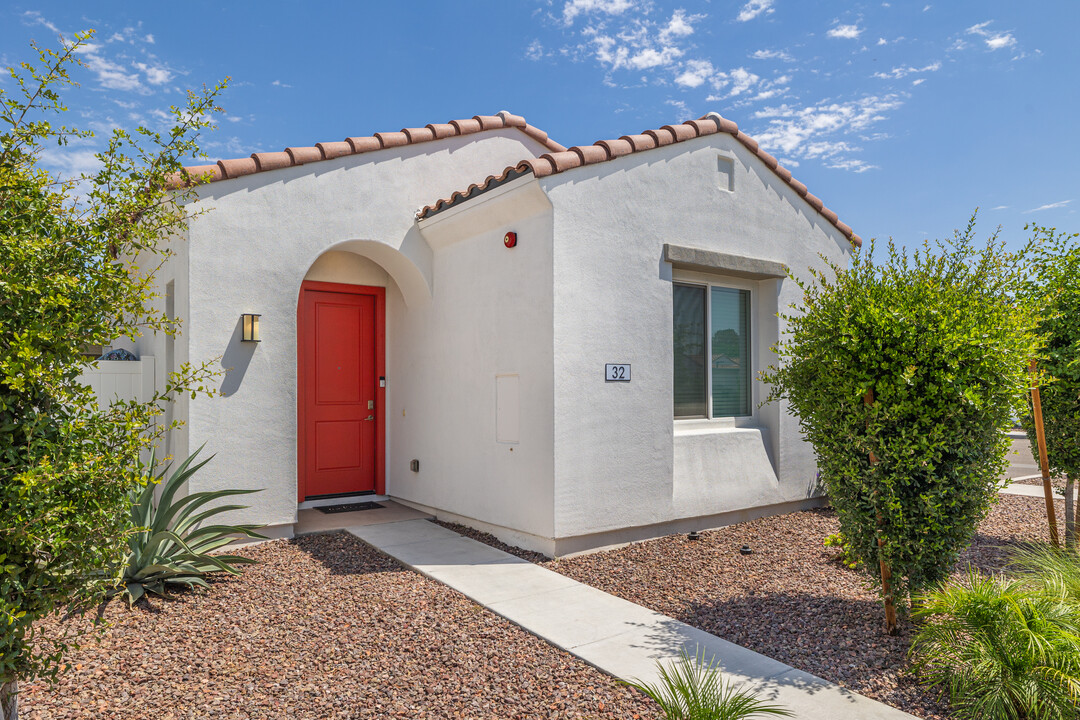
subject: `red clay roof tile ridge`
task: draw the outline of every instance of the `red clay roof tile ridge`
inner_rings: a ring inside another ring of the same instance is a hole
[[[378,132],[371,136],[349,137],[342,141],[321,142],[309,147],[289,147],[280,152],[259,152],[245,158],[224,159],[211,164],[184,167],[182,171],[171,174],[167,180],[167,187],[174,190],[189,187],[201,181],[212,182],[350,155],[420,143],[461,135],[468,135],[483,131],[515,128],[553,152],[566,151],[565,147],[549,138],[547,133],[527,123],[524,117],[503,110],[491,116],[476,115],[469,119],[453,120],[444,124],[430,124],[422,128],[404,128],[397,132]]]
[[[508,166],[499,177],[489,176],[482,184],[470,186],[465,192],[458,191],[417,211],[417,219],[425,219],[455,204],[486,191],[493,183],[502,184],[511,172],[520,175],[529,172],[538,178],[656,148],[716,133],[724,133],[732,136],[757,157],[779,178],[854,245],[861,246],[861,238],[818,198],[809,192],[804,184],[793,178],[791,172],[782,166],[776,158],[760,148],[755,140],[739,130],[737,123],[723,117],[718,112],[710,112],[698,119],[644,131],[637,135],[625,135],[617,139],[598,141],[590,146],[574,146],[568,149],[554,150],[537,158],[525,158],[515,166]]]

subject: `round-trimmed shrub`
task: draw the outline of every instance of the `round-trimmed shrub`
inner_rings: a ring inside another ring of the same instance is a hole
[[[817,456],[822,481],[839,516],[842,534],[872,582],[881,584],[879,560],[891,570],[891,596],[901,608],[910,594],[944,579],[996,498],[998,479],[1007,462],[1008,441],[1003,431],[1022,410],[1027,364],[1037,347],[1031,312],[1014,300],[1021,278],[1021,255],[1007,252],[995,234],[981,250],[973,245],[974,219],[950,241],[927,244],[910,256],[889,242],[886,263],[874,263],[874,245],[855,253],[849,268],[829,263],[829,272],[811,271],[813,281],[797,281],[805,293],[802,306],[783,316],[788,330],[776,348],[780,362],[762,375],[773,386],[770,400],[788,400]]]

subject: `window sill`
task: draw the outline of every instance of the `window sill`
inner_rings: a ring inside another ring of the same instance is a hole
[[[740,424],[754,421],[752,417],[741,417],[737,418],[703,419],[674,420],[674,436],[687,436],[746,432],[760,435],[764,430],[754,425]]]

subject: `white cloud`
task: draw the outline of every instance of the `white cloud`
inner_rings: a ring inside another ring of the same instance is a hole
[[[908,75],[912,74],[928,72],[935,72],[941,68],[941,62],[935,62],[920,68],[909,66],[894,67],[891,71],[874,73],[873,77],[884,79],[900,79]]]
[[[669,64],[674,60],[682,56],[683,52],[677,48],[669,47],[665,47],[660,50],[652,48],[647,48],[629,57],[626,62],[628,66],[634,69],[646,69]]]
[[[966,30],[966,34],[971,35],[975,35],[983,39],[988,49],[992,51],[1015,46],[1017,42],[1014,36],[1009,32],[998,32],[989,30],[988,27],[994,21],[987,21],[971,26]],[[957,41],[957,45],[961,45],[960,41]],[[956,48],[962,50],[962,46]]]
[[[708,60],[690,60],[684,66],[683,72],[675,78],[675,83],[683,87],[694,88],[699,87],[707,80],[712,77],[715,71],[713,65]]]
[[[670,99],[665,101],[665,104],[674,107],[678,112],[680,117],[690,119],[692,115],[688,107],[684,101]]]
[[[93,43],[86,43],[78,48],[75,52],[79,55],[89,71],[95,75],[98,82],[103,88],[127,91],[144,91],[145,89],[140,81],[138,72],[133,72],[114,62],[105,58],[101,55],[102,45]]]
[[[1045,204],[1029,210],[1023,211],[1025,214],[1037,212],[1045,210],[1063,208],[1073,201],[1071,199]]]
[[[291,88],[292,86],[283,82],[279,80],[273,80],[271,85],[276,87]]]
[[[659,29],[656,23],[640,19],[634,19],[610,34],[603,23],[585,26],[581,32],[589,41],[595,58],[611,71],[623,69],[642,70],[669,66],[684,55],[684,50],[679,46],[679,42],[693,33],[693,23],[703,17],[699,15],[687,16],[683,11],[676,11],[666,25]]]
[[[794,62],[795,58],[791,56],[788,52],[781,50],[758,50],[751,54],[752,59],[761,60],[778,59],[787,62]]]
[[[61,34],[60,29],[54,24],[42,16],[40,12],[34,11],[27,11],[22,14],[23,21],[29,24],[40,24],[56,34]]]
[[[666,27],[658,34],[658,41],[662,44],[668,44],[675,39],[689,36],[694,33],[693,23],[703,18],[703,15],[693,15],[688,17],[683,10],[679,9],[674,12]]]
[[[881,96],[867,96],[847,102],[822,102],[815,105],[800,107],[785,104],[777,107],[769,107],[755,113],[754,118],[768,122],[765,131],[754,133],[755,139],[770,152],[783,157],[785,162],[803,160],[817,160],[831,168],[862,172],[876,167],[852,155],[862,150],[838,136],[859,132],[886,119],[885,113],[898,107],[903,103],[899,95],[892,94]]]
[[[911,82],[912,86],[916,86],[920,85],[925,82],[926,78],[918,78],[914,80]]]
[[[856,25],[838,25],[826,31],[829,37],[847,39],[857,39],[864,30]]]
[[[152,85],[160,85],[165,83],[172,79],[173,73],[168,69],[160,65],[149,65],[145,63],[138,62],[133,65],[140,70],[146,75],[147,82]]]
[[[876,44],[878,46],[883,46],[888,44],[888,41],[884,38],[879,37]]]
[[[597,14],[618,15],[636,6],[635,0],[571,0],[565,3],[563,10],[563,20],[566,25],[571,25],[579,15],[597,13]]]
[[[531,60],[540,60],[544,55],[544,49],[542,43],[537,38],[530,43],[525,52],[525,57]]]
[[[1010,206],[1000,205],[992,208],[990,209],[995,210],[1002,210],[1010,208],[1008,207]]]
[[[153,34],[147,34],[144,39],[145,42],[149,44],[155,44],[155,39]]]
[[[740,66],[726,74],[722,73],[718,74],[720,78],[730,81],[732,87],[728,96],[731,97],[739,95],[747,91],[759,81],[760,77]]]
[[[770,14],[774,12],[773,8],[774,0],[749,0],[741,9],[736,19],[741,22],[746,22],[755,18],[762,14]]]
[[[925,12],[929,11],[932,7],[932,5],[928,4],[924,6],[922,11]]]

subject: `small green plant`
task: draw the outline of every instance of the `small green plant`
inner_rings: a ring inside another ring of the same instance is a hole
[[[667,720],[741,720],[758,716],[792,716],[791,712],[784,708],[759,701],[752,692],[745,690],[735,690],[731,684],[723,680],[715,659],[706,661],[703,652],[691,658],[684,649],[680,660],[669,665],[657,663],[661,681],[655,685],[638,681],[624,683],[643,693],[659,705]]]
[[[1045,542],[1022,547],[1014,552],[1011,565],[1013,570],[1037,584],[1053,595],[1061,597],[1080,608],[1080,555],[1068,550],[1064,551]]]
[[[241,536],[264,539],[257,531],[260,525],[201,525],[204,521],[220,513],[245,508],[240,505],[220,505],[204,509],[207,504],[224,497],[247,494],[258,491],[229,489],[193,493],[177,499],[177,493],[188,479],[214,457],[193,464],[201,447],[169,475],[170,466],[166,466],[157,477],[157,482],[152,482],[139,492],[133,492],[130,519],[135,530],[129,538],[129,557],[123,576],[123,587],[117,592],[133,604],[148,592],[167,596],[167,585],[191,588],[208,586],[205,577],[212,572],[241,573],[236,566],[255,562],[239,555],[211,554]],[[154,501],[155,490],[158,486],[162,489],[159,501]],[[150,467],[155,465],[151,456]]]
[[[971,568],[965,584],[946,584],[926,594],[914,615],[927,620],[915,637],[911,651],[914,668],[925,683],[948,696],[958,716],[967,720],[1027,719],[1052,720],[1076,720],[1080,695],[1080,608],[1062,596],[1026,580],[981,576]]]
[[[826,548],[838,548],[833,558],[849,569],[854,570],[859,568],[861,561],[855,555],[850,545],[844,537],[842,533],[838,532],[829,535],[824,539],[823,544]]]

